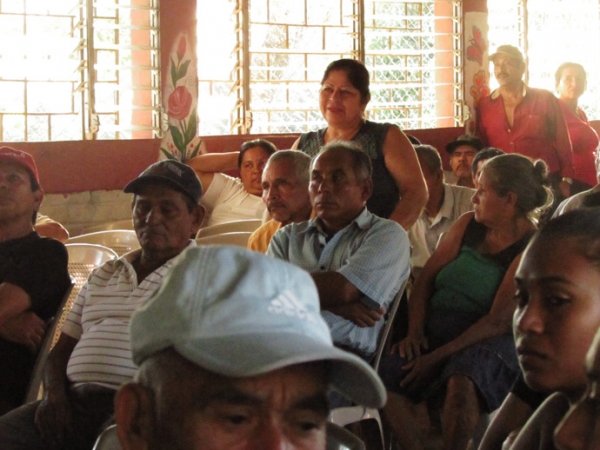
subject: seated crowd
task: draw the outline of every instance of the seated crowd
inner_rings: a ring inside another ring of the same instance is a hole
[[[446,144],[454,184],[446,180],[439,151],[426,143],[412,143],[397,126],[362,120],[369,99],[368,73],[362,64],[343,59],[330,64],[323,75],[320,106],[329,128],[302,135],[290,150],[278,150],[267,140],[246,141],[238,152],[203,154],[183,163],[172,160],[156,162],[123,188],[132,195],[132,224],[141,247],[95,269],[81,289],[43,369],[43,399],[23,405],[25,392],[45,328],[68,289],[67,255],[60,225],[47,227],[48,239],[34,228],[43,196],[33,158],[23,151],[0,147],[0,248],[4,248],[0,274],[0,356],[0,449],[91,449],[105,426],[115,422],[122,449],[326,448],[326,423],[330,409],[352,403],[381,409],[392,436],[403,450],[431,448],[430,429],[440,429],[439,449],[467,450],[482,419],[497,411],[481,442],[481,450],[576,448],[586,450],[598,448],[600,415],[594,404],[600,367],[600,270],[600,157],[595,158],[599,185],[565,200],[549,220],[552,202],[566,191],[545,161],[487,146],[475,136],[464,135]],[[247,249],[228,246],[198,246],[193,238],[201,227],[243,219],[262,219],[264,224],[251,235]],[[376,375],[371,366],[388,313],[408,280],[406,330],[399,330]],[[491,56],[502,62],[510,51]],[[222,173],[238,169],[239,179]]]

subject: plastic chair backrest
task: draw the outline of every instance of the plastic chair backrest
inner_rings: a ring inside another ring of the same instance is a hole
[[[92,450],[122,450],[117,434],[117,425],[111,425],[104,429],[100,435],[97,439]]]
[[[230,245],[235,245],[243,247],[247,247],[248,240],[252,232],[232,232],[230,233],[226,233],[196,238],[196,243],[199,245],[209,245],[213,244]]]
[[[140,248],[140,245],[134,230],[108,230],[85,234],[73,237],[67,240],[65,244],[79,243],[98,244],[112,249],[120,256],[132,250]]]
[[[375,420],[379,430],[379,438],[382,450],[385,444],[383,424],[378,409],[369,408],[359,405],[352,406],[335,408],[330,411],[328,420],[338,426],[343,427],[349,424],[367,420]],[[378,344],[375,354],[372,359],[371,364],[376,371],[378,370],[382,355],[387,347],[387,343],[401,301],[408,282],[408,276],[394,298],[385,317],[385,323],[378,338]]]
[[[25,398],[24,403],[29,403],[38,399],[42,382],[43,369],[52,346],[55,335],[58,329],[58,325],[61,317],[70,297],[74,284],[73,278],[70,284],[66,290],[54,316],[50,320],[40,347],[38,352],[29,383]]]
[[[237,232],[252,232],[262,225],[262,220],[258,219],[249,219],[247,220],[231,221],[201,228],[200,229],[197,234],[197,238],[219,234]]]
[[[348,430],[329,421],[326,426],[327,435],[326,446],[326,450],[365,450],[365,446],[364,442]]]
[[[131,218],[122,220],[108,222],[84,228],[82,235],[83,234],[88,234],[93,232],[113,230],[133,230],[133,221]]]
[[[372,363],[373,368],[378,371],[380,362],[383,354],[387,346],[387,342],[393,326],[396,315],[407,285],[409,277],[408,276],[401,286],[398,292],[390,305],[389,310],[385,317],[385,322],[378,339],[377,349],[373,358]]]

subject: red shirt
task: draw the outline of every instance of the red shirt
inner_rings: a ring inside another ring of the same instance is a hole
[[[564,177],[574,177],[573,160],[573,152],[564,116],[557,98],[550,91],[525,87],[523,98],[515,108],[513,126],[509,126],[502,97],[497,89],[489,96],[482,98],[476,110],[477,114],[477,135],[481,138],[485,145],[499,148],[508,153],[518,153],[534,159],[541,159],[546,162],[550,173],[559,173]]]
[[[597,185],[597,181],[595,165],[595,152],[599,144],[599,138],[595,130],[590,126],[587,118],[583,110],[579,107],[577,114],[568,108],[565,103],[559,100],[561,106],[565,117],[568,130],[573,148],[573,158],[575,173],[574,178],[591,186]]]

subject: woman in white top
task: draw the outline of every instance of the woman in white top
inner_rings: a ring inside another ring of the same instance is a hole
[[[206,210],[205,226],[209,226],[230,221],[249,219],[261,219],[265,211],[265,205],[261,198],[262,192],[262,172],[270,155],[278,149],[270,142],[261,138],[243,143],[239,152],[209,153],[198,156],[187,161],[199,177],[204,192],[200,203]],[[221,173],[238,167],[240,178],[234,178]]]

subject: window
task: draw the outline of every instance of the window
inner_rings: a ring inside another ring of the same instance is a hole
[[[0,23],[4,36],[0,44],[0,141],[45,141],[93,139],[122,139],[152,137],[158,132],[158,116],[160,104],[158,38],[158,0],[6,0],[0,2]]]
[[[457,125],[462,115],[460,28],[461,19],[460,1],[392,0],[244,0],[214,2],[209,0],[198,0],[198,53],[200,134],[305,132],[325,125],[318,107],[318,93],[323,72],[329,62],[344,57],[359,59],[365,63],[371,74],[371,101],[367,110],[368,119],[395,123],[405,129],[425,128]]]
[[[596,0],[487,0],[489,16],[489,48],[491,54],[500,44],[510,44],[519,47],[524,53],[528,64],[527,83],[533,87],[548,89],[554,92],[555,86],[554,73],[560,64],[567,61],[576,62],[583,65],[588,75],[587,90],[580,99],[579,104],[585,111],[589,119],[600,120],[600,61],[594,56],[600,54],[600,2]],[[490,82],[492,88],[498,87],[492,74]]]

